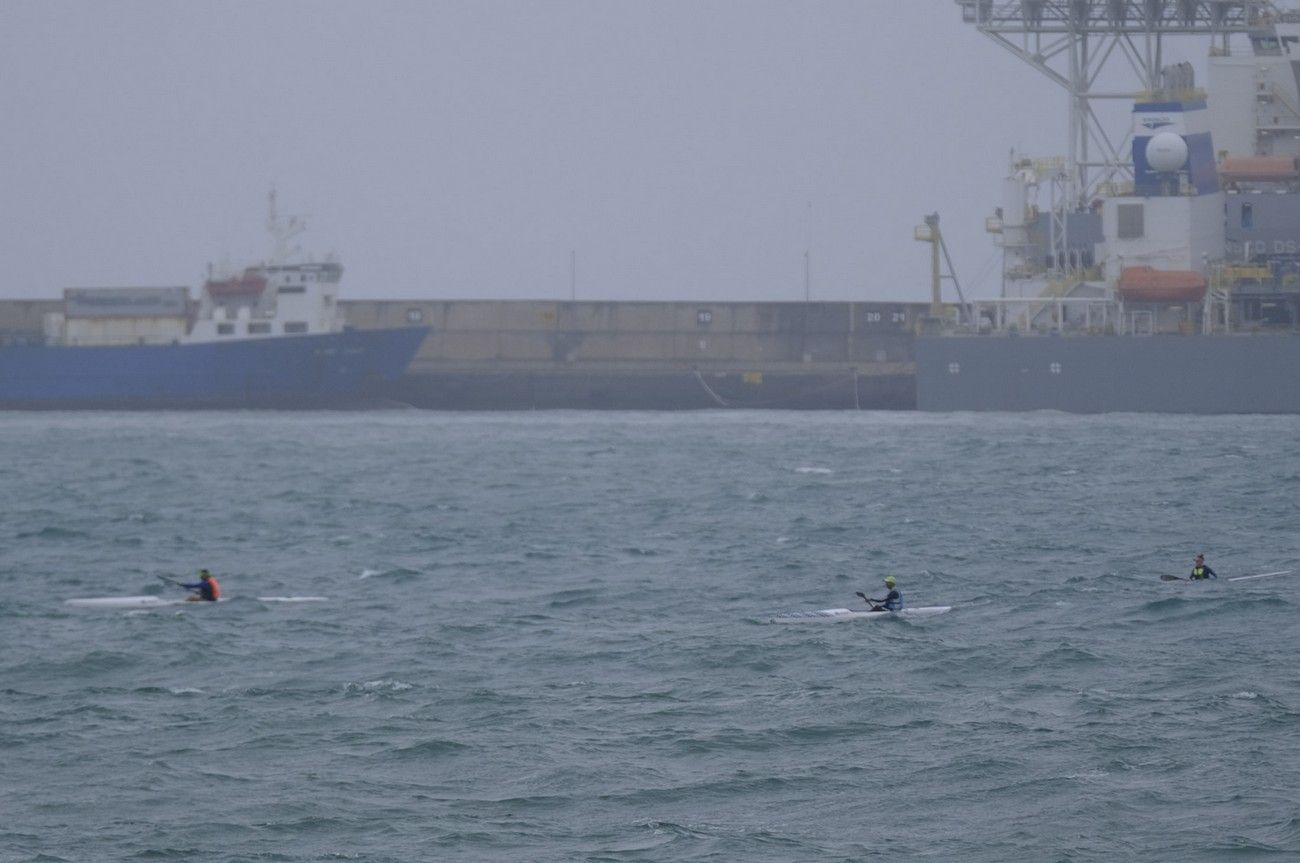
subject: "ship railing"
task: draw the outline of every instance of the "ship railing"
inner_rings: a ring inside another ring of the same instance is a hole
[[[1252,264],[1226,264],[1216,268],[1213,276],[1220,284],[1229,285],[1241,282],[1270,282],[1274,280],[1273,272],[1268,266]]]
[[[965,323],[968,328],[982,334],[1006,334],[1037,333],[1055,335],[1074,333],[1083,334],[1095,334],[1121,331],[1123,327],[1122,314],[1119,304],[1109,297],[1036,296],[1032,297],[1007,297],[973,300],[970,304],[972,320]]]
[[[1207,94],[1204,89],[1192,87],[1194,88],[1181,88],[1146,90],[1136,93],[1134,101],[1139,102],[1170,101],[1189,102],[1207,99]]]
[[[1114,198],[1133,197],[1137,196],[1136,182],[1131,181],[1112,181],[1098,185],[1097,198]],[[1186,176],[1180,175],[1167,181],[1162,181],[1162,190],[1161,195],[1167,197],[1194,197],[1198,194],[1196,188]]]
[[[1043,298],[1067,297],[1082,283],[1090,281],[1099,281],[1102,277],[1102,272],[1099,266],[1086,267],[1075,265],[1071,265],[1057,270],[1051,271],[1055,277],[1049,281],[1040,293]],[[1085,299],[1097,299],[1090,297],[1085,297]]]
[[[1050,156],[1046,157],[1034,157],[1026,160],[1038,177],[1042,178],[1058,176],[1066,170],[1066,159],[1062,156]]]
[[[1191,312],[1192,304],[1178,303],[1157,304],[1165,311],[1159,311],[1155,305],[1148,303],[1136,303],[1137,308],[1130,308],[1121,300],[1117,300],[1116,305],[1118,309],[1116,335],[1144,336],[1175,332],[1185,335],[1196,333],[1196,321]],[[1204,295],[1200,318],[1200,333],[1207,335],[1218,333],[1231,334],[1231,288],[1211,285]],[[1173,312],[1175,316],[1172,320],[1165,312]]]

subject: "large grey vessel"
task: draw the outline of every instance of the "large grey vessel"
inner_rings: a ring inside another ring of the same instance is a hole
[[[1067,156],[1044,158],[1013,154],[999,205],[986,224],[1003,253],[1003,277],[998,296],[956,304],[915,343],[917,406],[923,410],[1059,410],[1077,412],[1300,413],[1300,12],[1267,2],[1182,2],[1099,0],[1061,4],[957,0],[966,21],[1070,91],[1070,138]],[[1118,94],[1092,91],[1103,65],[1121,57],[1139,74],[1124,130],[1107,127],[1094,103]],[[1190,63],[1164,64],[1165,42],[1176,38],[1208,44],[1204,89]]]

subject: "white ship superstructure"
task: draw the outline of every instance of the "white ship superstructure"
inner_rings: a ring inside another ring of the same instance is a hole
[[[274,242],[271,256],[265,261],[236,273],[213,274],[211,267],[195,304],[187,287],[66,288],[62,310],[48,314],[42,324],[45,344],[68,346],[155,345],[188,344],[342,332],[345,325],[337,300],[343,267],[331,257],[319,262],[304,258],[290,241],[306,228],[301,217],[279,218],[274,191],[270,192],[268,226]]]
[[[277,211],[275,192],[271,191],[268,228],[274,240],[273,254],[265,263],[246,268],[241,274],[210,275],[201,291],[197,313],[188,340],[206,341],[340,332],[345,326],[336,301],[343,268],[336,260],[296,262],[301,252],[290,243],[306,226],[300,217],[280,218]]]

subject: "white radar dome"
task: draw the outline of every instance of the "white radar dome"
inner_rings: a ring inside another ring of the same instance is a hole
[[[1173,132],[1162,132],[1153,136],[1148,143],[1146,153],[1148,162],[1155,171],[1162,173],[1169,173],[1178,171],[1186,164],[1188,156],[1188,148],[1184,139],[1179,135]]]

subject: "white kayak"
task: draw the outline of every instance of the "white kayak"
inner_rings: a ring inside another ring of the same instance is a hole
[[[774,623],[810,623],[833,622],[856,620],[874,620],[898,617],[905,618],[943,614],[951,610],[951,606],[923,606],[905,608],[900,611],[890,611],[854,610],[846,608],[838,608],[793,612],[776,616],[770,620]]]
[[[118,609],[142,609],[171,606],[194,605],[200,606],[210,604],[203,601],[144,595],[146,596],[126,596],[66,599],[65,605],[80,607]],[[328,597],[318,596],[268,596],[255,598],[262,602],[320,602],[327,601]],[[225,598],[216,601],[226,602]]]

